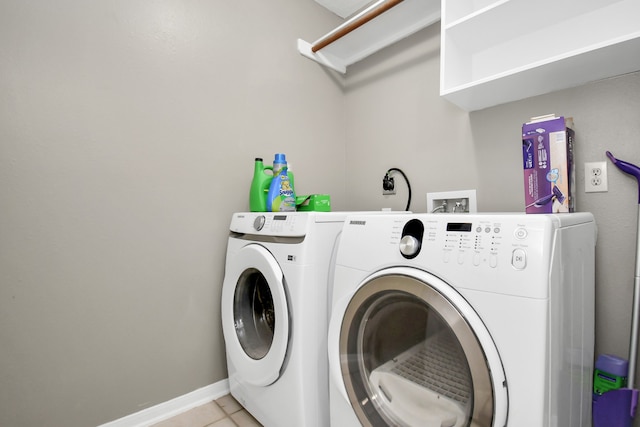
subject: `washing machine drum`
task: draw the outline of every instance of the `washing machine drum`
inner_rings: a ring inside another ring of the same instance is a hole
[[[503,375],[492,376],[491,371],[503,372],[496,348],[487,331],[475,312],[457,292],[440,280],[430,275],[400,269],[392,274],[383,274],[364,283],[350,299],[343,316],[339,345],[342,376],[348,397],[356,414],[363,426],[462,427],[493,427],[497,409],[503,413],[497,419],[506,419],[507,398]]]
[[[233,363],[239,381],[256,386],[268,386],[278,379],[283,369],[287,357],[290,329],[290,319],[285,280],[281,268],[271,253],[260,245],[253,244],[243,247],[227,266],[223,283],[222,298],[222,323],[228,357]]]

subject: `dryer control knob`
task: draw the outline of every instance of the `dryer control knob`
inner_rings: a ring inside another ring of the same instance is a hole
[[[404,235],[401,240],[399,248],[402,255],[409,257],[416,255],[420,248],[420,242],[414,237],[410,235]]]
[[[260,231],[264,226],[266,220],[264,215],[259,215],[261,216],[256,217],[253,224],[256,231]]]

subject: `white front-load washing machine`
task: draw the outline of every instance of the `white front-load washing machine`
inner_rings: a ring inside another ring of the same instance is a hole
[[[553,215],[501,214],[422,214],[374,217],[362,215],[351,216],[345,221],[335,264],[332,306],[328,336],[331,425],[337,427],[378,426],[447,427],[582,427],[590,425],[594,345],[594,275],[596,228],[592,215],[585,212]]]
[[[222,328],[225,341],[230,392],[260,423],[267,427],[324,427],[329,425],[328,367],[326,341],[327,337],[330,285],[330,272],[335,254],[336,242],[347,214],[342,212],[321,212],[257,213],[234,213],[231,220],[221,301]]]

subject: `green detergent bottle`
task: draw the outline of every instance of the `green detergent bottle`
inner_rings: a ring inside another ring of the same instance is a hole
[[[289,174],[285,154],[275,154],[273,166],[273,178],[270,185],[266,203],[266,210],[274,212],[287,212],[296,210],[296,200],[292,178]]]
[[[266,202],[267,204],[267,198],[271,182],[273,178],[273,166],[264,166],[262,158],[255,158],[253,178],[251,184],[249,202],[251,212],[267,212]]]

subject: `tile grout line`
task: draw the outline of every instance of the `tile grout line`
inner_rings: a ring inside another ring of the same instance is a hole
[[[173,417],[153,425],[153,427],[179,427],[187,425],[198,425],[204,427],[211,427],[226,420],[225,424],[231,423],[232,426],[239,427],[262,427],[246,409],[229,394],[203,404],[192,409],[179,414]],[[240,421],[236,421],[232,416],[238,414],[241,416]],[[222,418],[214,419],[208,417],[217,417],[222,414]]]

